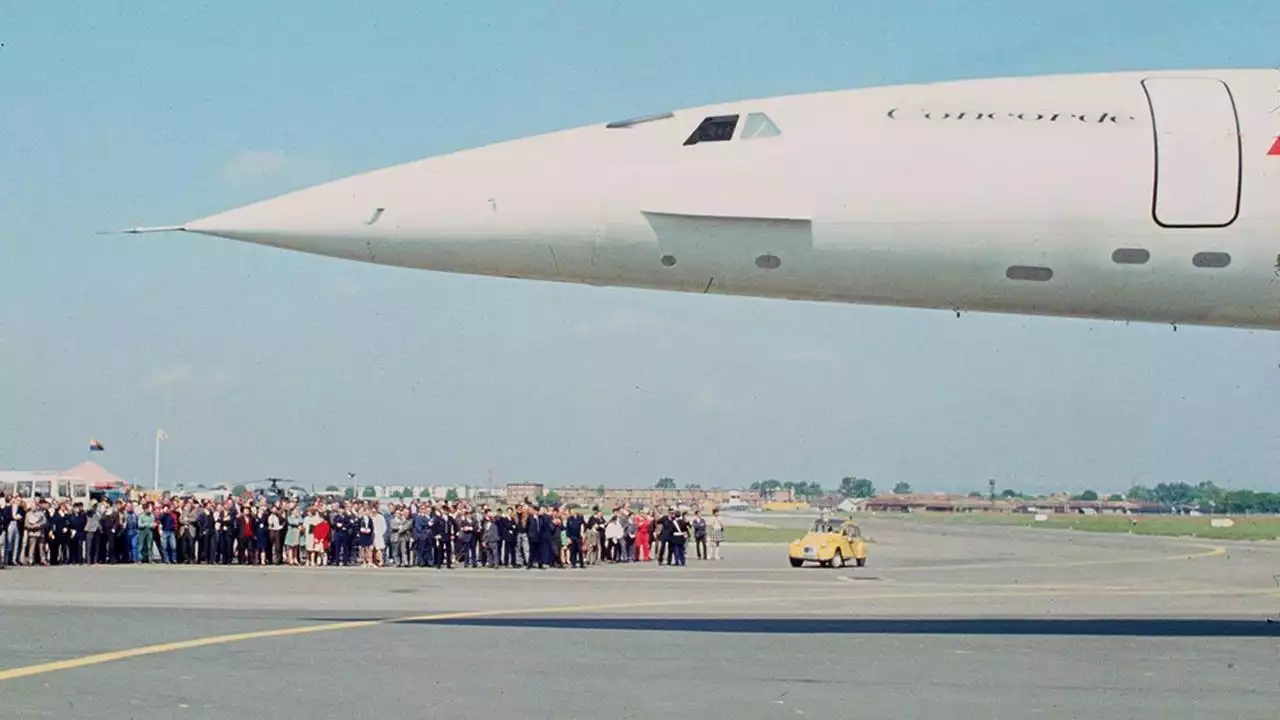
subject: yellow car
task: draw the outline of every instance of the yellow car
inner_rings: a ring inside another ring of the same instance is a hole
[[[852,521],[844,521],[838,520],[816,520],[809,531],[803,538],[793,541],[789,547],[789,559],[792,567],[800,567],[807,561],[815,562],[824,567],[843,567],[848,561],[853,560],[857,566],[862,567],[866,562],[866,546],[859,527]]]

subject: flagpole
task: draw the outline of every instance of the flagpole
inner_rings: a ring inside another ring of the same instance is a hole
[[[153,491],[158,493],[159,489],[160,455],[160,449],[161,435],[160,431],[157,431],[155,441],[155,455],[154,464],[153,487]]]

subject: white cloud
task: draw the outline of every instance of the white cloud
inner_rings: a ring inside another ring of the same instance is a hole
[[[160,370],[149,376],[145,381],[146,386],[153,389],[165,389],[186,383],[194,378],[194,370],[188,365],[176,365],[169,368]]]
[[[224,179],[230,184],[239,184],[273,177],[282,173],[286,164],[286,156],[284,152],[279,150],[256,150],[251,149],[238,152],[231,158],[225,166],[223,172]]]

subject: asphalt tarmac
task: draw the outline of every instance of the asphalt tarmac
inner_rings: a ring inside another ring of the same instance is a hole
[[[19,569],[0,572],[0,717],[225,718],[229,717],[649,718],[683,715],[733,718],[870,717],[1065,718],[1275,718],[1280,711],[1280,623],[1267,623],[1280,613],[1280,546],[870,519],[862,524],[873,540],[866,568],[789,568],[784,546],[728,545],[724,562],[690,561],[686,568],[618,564],[573,571],[147,567]]]

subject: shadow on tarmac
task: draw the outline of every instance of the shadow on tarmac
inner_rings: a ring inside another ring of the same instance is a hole
[[[1220,619],[1096,618],[1072,619],[1001,618],[923,619],[853,619],[715,618],[547,617],[541,618],[493,617],[431,620],[405,620],[393,624],[524,629],[696,632],[715,633],[792,634],[1014,635],[1045,636],[1162,637],[1280,637],[1280,622],[1270,622],[1265,619]]]

